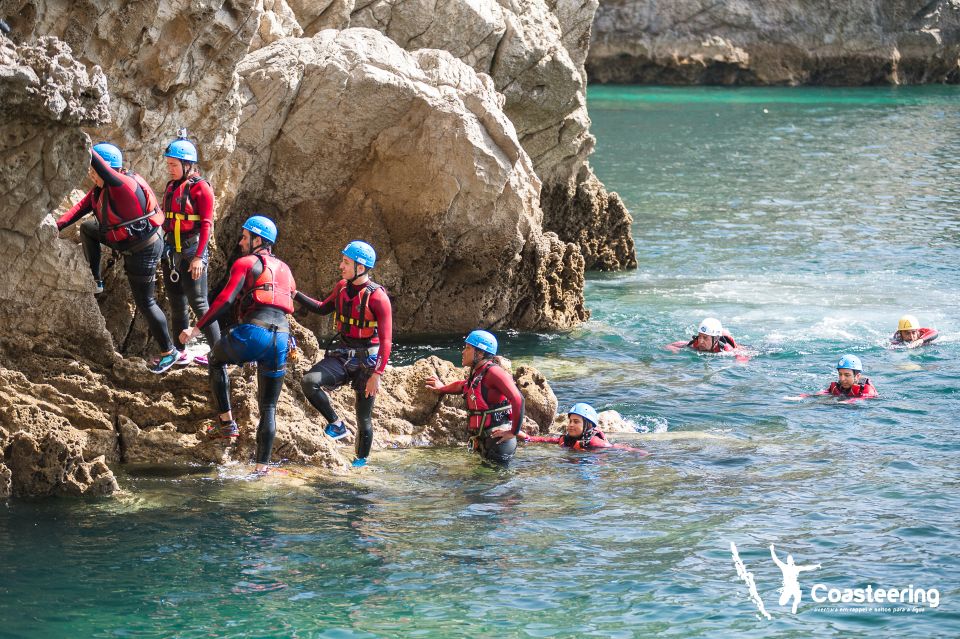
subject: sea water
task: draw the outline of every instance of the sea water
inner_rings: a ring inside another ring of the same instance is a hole
[[[960,635],[960,500],[958,489],[960,345],[960,91],[955,88],[785,89],[596,88],[588,96],[597,148],[591,164],[608,187],[620,193],[633,215],[639,268],[633,272],[589,275],[585,296],[593,318],[582,328],[560,335],[500,333],[503,354],[545,372],[564,407],[581,400],[622,413],[638,433],[612,437],[653,452],[647,459],[625,451],[586,455],[547,445],[526,445],[508,469],[486,468],[462,449],[378,451],[364,473],[246,481],[243,468],[117,469],[127,497],[105,501],[14,502],[0,508],[0,637],[904,637]],[[827,398],[795,399],[828,386],[841,353],[859,355],[881,398],[849,405]],[[751,361],[663,349],[664,344],[690,337],[705,316],[718,317],[752,356]],[[867,589],[937,591],[938,601],[882,603],[816,602],[810,594]],[[890,349],[888,342],[900,315],[910,312],[942,333],[934,345],[916,350]],[[398,346],[397,363],[433,353],[458,361],[456,339]],[[809,568],[797,576],[801,600],[779,603],[785,575],[771,557],[771,544],[779,561]]]

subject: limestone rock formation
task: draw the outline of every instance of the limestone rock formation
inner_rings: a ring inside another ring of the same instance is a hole
[[[748,84],[771,85],[821,84],[832,85],[960,83],[960,4],[953,0],[853,0],[841,3],[824,0],[792,0],[784,2],[688,0],[660,3],[649,0],[601,0],[594,24],[594,35],[587,66],[591,82],[678,84]]]
[[[590,40],[590,28],[597,0],[521,0],[509,3],[456,1],[443,3],[421,0],[375,0],[353,10],[348,24],[380,30],[408,51],[429,48],[447,50],[477,71],[489,74],[506,100],[504,111],[514,124],[521,144],[533,160],[535,171],[543,183],[544,228],[557,233],[561,240],[577,244],[584,256],[586,269],[613,270],[636,267],[630,217],[624,206],[606,206],[610,196],[593,174],[586,160],[595,147],[586,106],[586,76],[583,66]]]
[[[342,247],[352,239],[364,238],[378,249],[376,279],[392,293],[395,324],[400,331],[465,331],[477,326],[558,329],[586,320],[582,300],[583,262],[576,250],[542,231],[542,214],[537,204],[539,181],[487,76],[479,75],[444,51],[425,49],[408,53],[377,31],[353,28],[342,31],[324,30],[312,38],[286,39],[252,53],[238,67],[239,79],[236,146],[230,162],[237,177],[237,198],[222,218],[229,237],[252,209],[276,216],[280,232],[279,253],[291,264],[300,289],[316,295],[330,288]],[[329,320],[305,319],[314,330],[329,329]],[[342,108],[351,104],[362,105],[362,109]]]

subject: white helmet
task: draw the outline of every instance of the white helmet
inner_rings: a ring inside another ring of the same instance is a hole
[[[723,332],[721,323],[717,318],[707,317],[700,324],[698,332],[713,337],[721,337]]]

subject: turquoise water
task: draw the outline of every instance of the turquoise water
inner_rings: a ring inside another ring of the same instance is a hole
[[[109,502],[12,503],[0,511],[0,637],[453,637],[485,635],[509,637],[951,637],[960,634],[960,553],[958,443],[960,200],[960,91],[953,89],[676,89],[599,87],[589,97],[598,150],[591,163],[603,181],[622,195],[633,213],[640,268],[634,273],[591,276],[586,290],[592,321],[567,335],[502,335],[504,353],[542,368],[565,406],[581,399],[622,412],[642,432],[621,438],[653,451],[646,460],[622,451],[593,456],[528,445],[508,470],[485,469],[459,449],[378,452],[370,473],[327,479],[242,481],[240,469],[130,470],[120,480],[133,496]],[[866,606],[811,602],[810,590],[816,583],[831,588],[937,588],[940,606],[920,605],[908,612],[836,610]],[[859,354],[882,399],[854,405],[789,398],[825,387],[834,376],[832,365],[844,350]],[[662,345],[689,336],[706,315],[717,315],[754,356],[746,365],[715,356],[666,352]],[[941,330],[937,344],[919,351],[890,350],[886,340],[904,311]],[[769,545],[803,565],[822,566],[799,576],[803,597],[796,615],[778,603],[781,574],[769,555]],[[761,616],[733,565],[730,544],[734,542],[771,620]],[[454,358],[455,339],[435,345],[404,344],[398,362],[432,352]]]

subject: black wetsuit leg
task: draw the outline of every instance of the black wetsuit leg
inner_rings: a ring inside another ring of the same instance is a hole
[[[101,244],[99,223],[95,218],[91,217],[80,224],[80,232],[81,240],[84,252],[94,278],[97,282],[102,279],[101,272],[101,262],[102,248]]]
[[[375,396],[369,397],[365,397],[363,392],[357,391],[355,407],[357,419],[356,458],[364,458],[368,457],[372,446],[373,438],[372,412],[375,400]]]
[[[229,378],[227,374],[226,365],[233,362],[233,356],[228,347],[229,338],[218,342],[211,350],[208,355],[208,375],[212,394],[217,407],[218,413],[222,414],[231,411]]]
[[[173,349],[174,345],[170,336],[166,318],[156,301],[155,291],[156,287],[156,275],[163,249],[163,242],[156,242],[131,255],[124,255],[124,265],[128,281],[137,307],[143,314],[147,322],[151,334],[160,347],[162,352],[167,352]]]
[[[336,388],[346,383],[350,378],[341,360],[332,356],[327,356],[315,365],[304,375],[301,386],[304,393],[311,405],[318,410],[329,423],[335,422],[339,419],[324,388]]]
[[[200,278],[195,281],[191,276],[189,266],[195,255],[196,244],[179,255],[172,253],[179,279],[173,283],[170,276],[172,272],[168,258],[164,257],[161,264],[164,275],[164,280],[171,308],[171,323],[174,335],[178,335],[190,325],[188,307],[192,308],[197,318],[202,317],[209,308],[208,293],[208,271],[204,259],[205,266]],[[208,344],[211,348],[221,339],[218,321],[212,321],[202,331]],[[178,342],[176,346],[182,350],[185,347]]]
[[[257,433],[256,463],[261,464],[269,463],[276,431],[275,418],[277,404],[283,385],[284,376],[276,377],[266,377],[262,369],[258,369],[258,402],[260,417]]]

